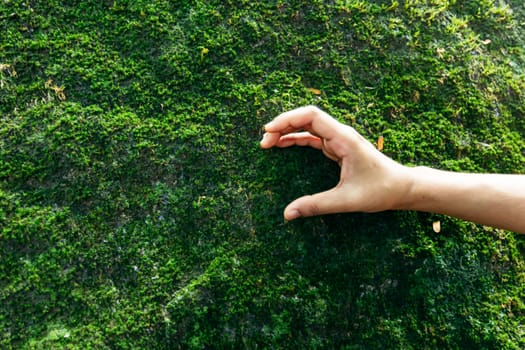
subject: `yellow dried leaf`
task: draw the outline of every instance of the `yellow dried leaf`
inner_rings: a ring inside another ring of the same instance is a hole
[[[48,89],[52,90],[61,101],[62,101],[66,100],[66,96],[64,91],[65,89],[64,87],[55,85],[53,82],[52,78],[49,78],[45,83],[45,87]]]
[[[383,136],[379,136],[379,137],[377,141],[377,149],[380,151],[382,151],[384,146],[384,138]]]
[[[432,225],[433,229],[434,232],[436,233],[440,233],[441,229],[441,226],[440,221],[434,221]]]
[[[321,90],[314,88],[308,88],[308,92],[309,91],[316,95],[321,95],[322,91],[321,93]]]

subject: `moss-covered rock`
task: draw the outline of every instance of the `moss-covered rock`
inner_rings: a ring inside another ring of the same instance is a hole
[[[0,254],[0,344],[2,348],[259,348],[432,349],[455,348],[520,349],[524,347],[525,240],[519,235],[437,215],[409,212],[333,215],[284,223],[281,210],[291,199],[331,187],[338,181],[338,167],[315,150],[301,149],[261,151],[258,146],[262,125],[281,112],[304,104],[316,104],[374,141],[384,135],[384,153],[401,162],[461,171],[525,173],[525,6],[521,0],[497,1],[410,0],[400,1],[177,1],[5,1],[0,8]],[[432,231],[432,222],[441,221],[441,234]]]

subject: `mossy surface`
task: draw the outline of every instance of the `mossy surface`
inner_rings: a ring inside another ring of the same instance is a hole
[[[525,347],[525,240],[519,235],[438,215],[410,212],[332,215],[283,223],[282,209],[293,198],[332,187],[338,180],[337,165],[310,149],[259,150],[262,125],[284,110],[313,103],[356,129],[373,142],[384,135],[384,152],[401,163],[473,172],[525,173],[525,6],[522,0],[288,1],[29,1],[7,0],[0,5],[0,335],[1,349],[175,348],[450,349],[521,349]],[[434,234],[431,223],[440,220],[442,231]]]

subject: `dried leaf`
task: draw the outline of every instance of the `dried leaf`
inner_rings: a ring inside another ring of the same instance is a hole
[[[52,78],[49,78],[45,83],[45,87],[48,89],[52,90],[56,94],[59,99],[59,100],[63,101],[66,100],[66,96],[64,90],[66,89],[62,86],[58,86],[54,84]]]
[[[440,233],[441,229],[441,226],[440,221],[434,221],[432,225],[433,229],[434,232],[436,233]]]
[[[308,88],[308,92],[309,91],[316,95],[321,95],[322,91],[321,93],[321,90],[314,88]]]
[[[48,89],[53,85],[53,81],[50,77],[45,83],[44,87]]]
[[[379,137],[377,141],[377,149],[380,151],[382,151],[384,146],[384,138],[383,136],[379,136]]]
[[[487,45],[491,43],[491,40],[490,39],[486,39],[480,42],[483,43],[481,44]]]

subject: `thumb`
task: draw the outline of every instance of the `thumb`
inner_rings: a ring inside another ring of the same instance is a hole
[[[304,196],[297,199],[290,203],[284,210],[284,218],[287,220],[293,220],[300,217],[307,217],[340,212],[344,210],[344,198],[339,188],[335,188],[330,190],[316,194]]]

